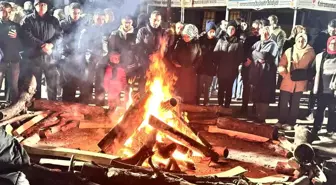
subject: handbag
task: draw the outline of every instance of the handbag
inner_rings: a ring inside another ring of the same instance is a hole
[[[294,69],[294,65],[293,62],[292,62],[291,63],[291,67],[290,76],[292,81],[302,81],[309,80],[313,78],[313,72],[311,66],[308,67],[308,69]],[[294,61],[293,60],[293,52],[294,48],[292,46],[291,51],[291,61]]]

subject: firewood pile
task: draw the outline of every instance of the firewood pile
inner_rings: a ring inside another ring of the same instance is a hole
[[[68,180],[76,184],[84,184],[90,182],[101,184],[115,183],[120,184],[209,184],[247,184],[252,182],[238,173],[230,176],[212,175],[199,176],[185,174],[189,171],[197,171],[194,159],[204,160],[214,163],[218,163],[229,156],[229,147],[214,147],[201,133],[204,129],[210,133],[222,133],[246,140],[257,140],[262,147],[271,151],[276,155],[290,159],[293,155],[293,150],[284,148],[285,139],[280,140],[276,128],[268,125],[249,123],[231,117],[233,110],[215,106],[196,106],[181,103],[176,97],[160,103],[159,112],[163,114],[169,113],[170,119],[162,119],[158,113],[145,116],[148,99],[153,95],[149,91],[126,110],[116,108],[111,110],[96,106],[85,105],[77,103],[71,103],[32,99],[36,86],[36,81],[33,77],[27,90],[16,104],[10,106],[0,111],[1,119],[0,125],[5,127],[6,131],[17,138],[32,157],[33,165],[25,171],[28,176],[37,172],[52,177],[54,182],[47,182],[53,184],[66,184]],[[101,152],[93,152],[67,148],[39,145],[39,140],[47,140],[62,132],[67,132],[77,129],[110,129],[107,133],[97,144]],[[41,176],[35,180],[39,183],[43,180]]]

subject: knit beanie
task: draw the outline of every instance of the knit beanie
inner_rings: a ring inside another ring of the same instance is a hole
[[[50,4],[49,0],[34,0],[34,6],[35,6],[39,3],[45,3],[49,5]]]
[[[191,24],[187,24],[184,28],[182,34],[183,35],[187,35],[192,39],[196,38],[198,35],[198,29],[195,25]]]
[[[206,22],[206,26],[205,31],[208,32],[212,29],[215,30],[216,30],[216,26],[214,22],[209,20]]]

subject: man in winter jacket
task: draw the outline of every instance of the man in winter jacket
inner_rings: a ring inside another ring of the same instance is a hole
[[[11,93],[10,93],[12,104],[16,101],[18,97],[18,83],[20,67],[19,68],[19,63],[21,59],[20,54],[22,47],[20,39],[18,34],[20,31],[20,26],[17,24],[9,20],[9,14],[11,13],[12,7],[8,2],[4,2],[0,4],[0,47],[4,55],[3,61],[0,64],[0,83],[2,83],[5,73],[7,73],[7,80],[9,81]]]
[[[213,52],[217,42],[217,40],[215,36],[216,26],[214,22],[210,21],[209,20],[206,24],[206,29],[204,34],[199,38],[202,51],[202,60],[200,66],[197,71],[198,79],[198,91],[197,98],[198,102],[202,93],[204,94],[204,99],[203,104],[206,105],[209,103],[209,97],[210,89],[213,78],[216,74],[216,68],[215,61],[214,52]],[[200,104],[199,101],[198,104]]]
[[[161,45],[160,41],[164,35],[165,31],[161,26],[161,20],[162,18],[160,12],[156,11],[153,11],[150,16],[149,21],[149,23],[144,27],[140,28],[137,34],[136,44],[138,44],[139,48],[138,54],[139,58],[142,63],[142,73],[139,82],[139,90],[141,94],[144,93],[145,89],[146,80],[145,78],[145,74],[149,67],[149,56],[154,53],[160,50],[160,45]]]
[[[82,12],[80,4],[76,3],[71,3],[69,7],[69,17],[60,23],[62,28],[64,32],[62,41],[63,49],[64,62],[61,66],[62,81],[63,85],[63,90],[62,99],[63,101],[74,102],[77,88],[81,84],[79,84],[81,77],[80,71],[77,70],[82,68],[83,62],[82,56],[77,54],[77,50],[78,46],[77,46],[80,33],[83,22],[81,18],[81,14]]]
[[[95,103],[100,105],[104,104],[104,91],[103,82],[104,74],[108,53],[108,43],[104,25],[105,23],[105,15],[103,11],[98,9],[94,14],[93,18],[94,24],[88,27],[81,32],[79,44],[79,50],[83,56],[84,54],[85,56],[86,65],[85,70],[85,74],[80,90],[81,94],[80,101],[86,104],[92,102],[93,83],[95,79],[95,93],[96,101]]]
[[[275,61],[277,66],[279,63],[280,57],[283,52],[283,48],[286,38],[286,34],[281,28],[278,24],[278,17],[274,15],[272,15],[268,17],[268,20],[270,24],[271,38],[271,39],[277,43],[278,49],[278,57]]]
[[[35,94],[36,98],[41,98],[41,83],[42,71],[45,74],[48,87],[47,89],[48,93],[48,99],[52,100],[56,100],[57,89],[57,85],[56,81],[58,74],[56,66],[55,58],[58,53],[56,52],[57,44],[62,36],[62,30],[59,23],[57,19],[47,13],[49,4],[47,0],[35,0],[34,3],[35,10],[33,14],[26,16],[22,23],[23,38],[25,49],[25,57],[27,57],[28,62],[25,62],[24,76],[28,76],[35,75],[37,82],[37,93]]]

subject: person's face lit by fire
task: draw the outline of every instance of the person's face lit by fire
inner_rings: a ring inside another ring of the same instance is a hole
[[[1,7],[0,8],[0,19],[3,20],[9,20],[10,15],[12,11],[12,8],[8,7],[9,8]]]
[[[296,44],[299,49],[301,49],[305,48],[307,41],[303,38],[305,37],[301,37],[297,39]]]
[[[230,37],[234,35],[236,32],[236,28],[233,26],[228,26],[227,29],[227,33]]]
[[[211,39],[215,38],[215,31],[216,30],[212,29],[208,31],[207,34],[208,38]]]
[[[254,36],[258,36],[259,34],[260,26],[261,25],[257,23],[253,23],[251,29],[251,31]]]
[[[329,36],[335,36],[336,34],[336,27],[328,26],[328,32]]]
[[[161,15],[158,15],[152,14],[149,20],[150,22],[151,27],[156,28],[157,28],[161,25],[161,21],[162,21]]]
[[[127,18],[123,18],[125,19],[122,19],[122,27],[125,31],[129,31],[132,27],[133,22],[132,19]]]
[[[262,27],[264,28],[260,29],[260,33],[259,31],[261,37],[261,41],[264,41],[269,40],[270,36],[270,32],[268,27]]]
[[[35,9],[38,13],[41,17],[42,16],[47,12],[48,8],[48,4],[44,3],[38,3],[35,7]]]
[[[185,26],[181,23],[177,23],[175,26],[175,31],[177,35],[181,35],[184,27]]]
[[[115,64],[119,64],[120,62],[120,54],[118,53],[112,53],[111,55],[110,53],[109,59],[110,57],[110,62]]]
[[[189,35],[185,34],[183,35],[182,36],[183,40],[187,43],[191,41],[192,39]]]
[[[105,24],[106,23],[105,20],[105,15],[100,15],[96,14],[95,16],[94,14],[94,24],[98,26],[101,26]]]
[[[328,48],[330,51],[334,51],[335,53],[336,49],[336,39],[332,39],[334,40],[331,40],[328,46]]]
[[[80,19],[81,15],[81,9],[70,9],[69,12],[69,14],[72,20],[74,21],[78,21]]]

